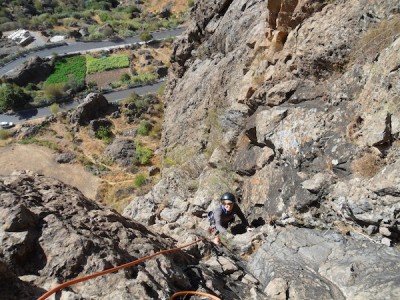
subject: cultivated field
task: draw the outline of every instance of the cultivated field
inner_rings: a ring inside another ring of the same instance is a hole
[[[97,86],[100,88],[104,87],[115,81],[119,81],[121,77],[121,75],[125,74],[129,74],[130,76],[130,69],[128,68],[120,68],[122,69],[118,69],[107,71],[102,72],[94,74],[88,74],[86,77],[86,82],[96,82]]]

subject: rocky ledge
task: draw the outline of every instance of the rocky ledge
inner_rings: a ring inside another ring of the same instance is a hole
[[[0,178],[0,293],[2,299],[36,299],[50,289],[66,281],[107,269],[138,259],[162,250],[177,247],[174,240],[147,230],[144,226],[125,217],[84,197],[78,190],[59,181],[29,172],[17,172],[10,176]],[[159,256],[135,266],[68,287],[60,292],[57,299],[167,299],[175,292],[187,290],[198,290],[218,295],[225,299],[242,299],[247,297],[256,280],[242,268],[235,265],[232,258],[210,256],[210,243],[202,242],[187,249]],[[199,239],[194,235],[187,235],[186,244]]]

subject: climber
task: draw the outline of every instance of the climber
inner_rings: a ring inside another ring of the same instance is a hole
[[[208,217],[210,224],[210,232],[214,237],[213,241],[215,245],[220,245],[220,234],[224,235],[225,238],[229,240],[233,238],[233,234],[227,231],[229,224],[233,222],[235,218],[236,213],[240,219],[242,224],[246,226],[247,231],[251,231],[254,229],[249,224],[247,220],[242,211],[236,202],[235,196],[231,193],[227,192],[222,195],[220,199],[221,203],[215,210],[208,213]]]

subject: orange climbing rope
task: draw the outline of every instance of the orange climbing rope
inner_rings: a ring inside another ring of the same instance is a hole
[[[206,239],[207,238],[202,238],[186,245],[170,249],[163,250],[147,256],[116,267],[112,268],[89,275],[71,280],[61,284],[53,288],[37,299],[40,300],[44,300],[53,294],[62,289],[71,285],[81,282],[86,281],[93,278],[117,271],[118,270],[132,266],[159,255],[164,254],[182,249],[188,247]],[[179,292],[174,294],[170,299],[174,299],[176,297],[181,296],[179,295],[194,294],[203,295],[215,300],[221,300],[215,296],[200,292],[184,291],[186,292]]]
[[[217,297],[210,294],[204,293],[205,292],[189,291],[181,291],[183,292],[178,292],[172,295],[169,299],[170,300],[172,300],[176,298],[177,297],[188,295],[199,295],[209,297],[210,299],[217,300],[221,300],[221,299]]]

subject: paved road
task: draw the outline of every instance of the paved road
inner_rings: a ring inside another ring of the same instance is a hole
[[[93,42],[72,42],[67,45],[48,49],[41,50],[20,58],[8,64],[0,69],[0,76],[1,76],[18,66],[31,57],[36,55],[42,57],[42,58],[50,56],[54,53],[61,54],[103,49],[103,48],[107,49],[115,47],[121,47],[123,46],[141,42],[140,37],[137,36],[116,42],[107,41]],[[50,107],[41,107],[43,108],[32,109],[21,111],[13,115],[0,114],[0,121],[14,122],[15,124],[22,123],[27,120],[43,117],[51,115]],[[164,82],[160,82],[155,84],[119,91],[104,94],[108,101],[112,102],[121,100],[127,98],[131,93],[135,92],[140,95],[141,95],[151,92],[156,92]],[[152,33],[154,39],[161,39],[180,35],[186,28],[178,28],[169,30]],[[60,105],[60,110],[65,111],[75,107],[80,104],[77,102],[69,102]]]
[[[22,123],[28,120],[38,118],[45,117],[51,115],[50,107],[44,107],[40,108],[37,108],[21,111],[13,115],[0,114],[0,121],[3,122],[3,121],[12,122],[16,124]],[[140,95],[143,95],[147,93],[156,92],[164,82],[161,81],[157,83],[140,87],[133,88],[121,91],[117,91],[109,93],[104,95],[109,102],[113,102],[122,100],[128,97],[134,92]],[[60,111],[66,111],[75,107],[79,105],[80,103],[76,101],[70,101],[72,102],[64,103],[60,104]]]
[[[9,63],[0,69],[0,77],[6,73],[21,64],[29,58],[34,56],[38,56],[42,58],[48,57],[55,53],[59,54],[74,53],[97,50],[115,48],[133,44],[141,42],[140,38],[137,36],[114,42],[112,41],[86,42],[70,42],[66,45],[48,49],[44,49],[39,51],[28,54],[24,57],[19,58]],[[152,33],[154,39],[161,39],[178,36],[186,29],[184,28],[177,28],[174,29]]]

